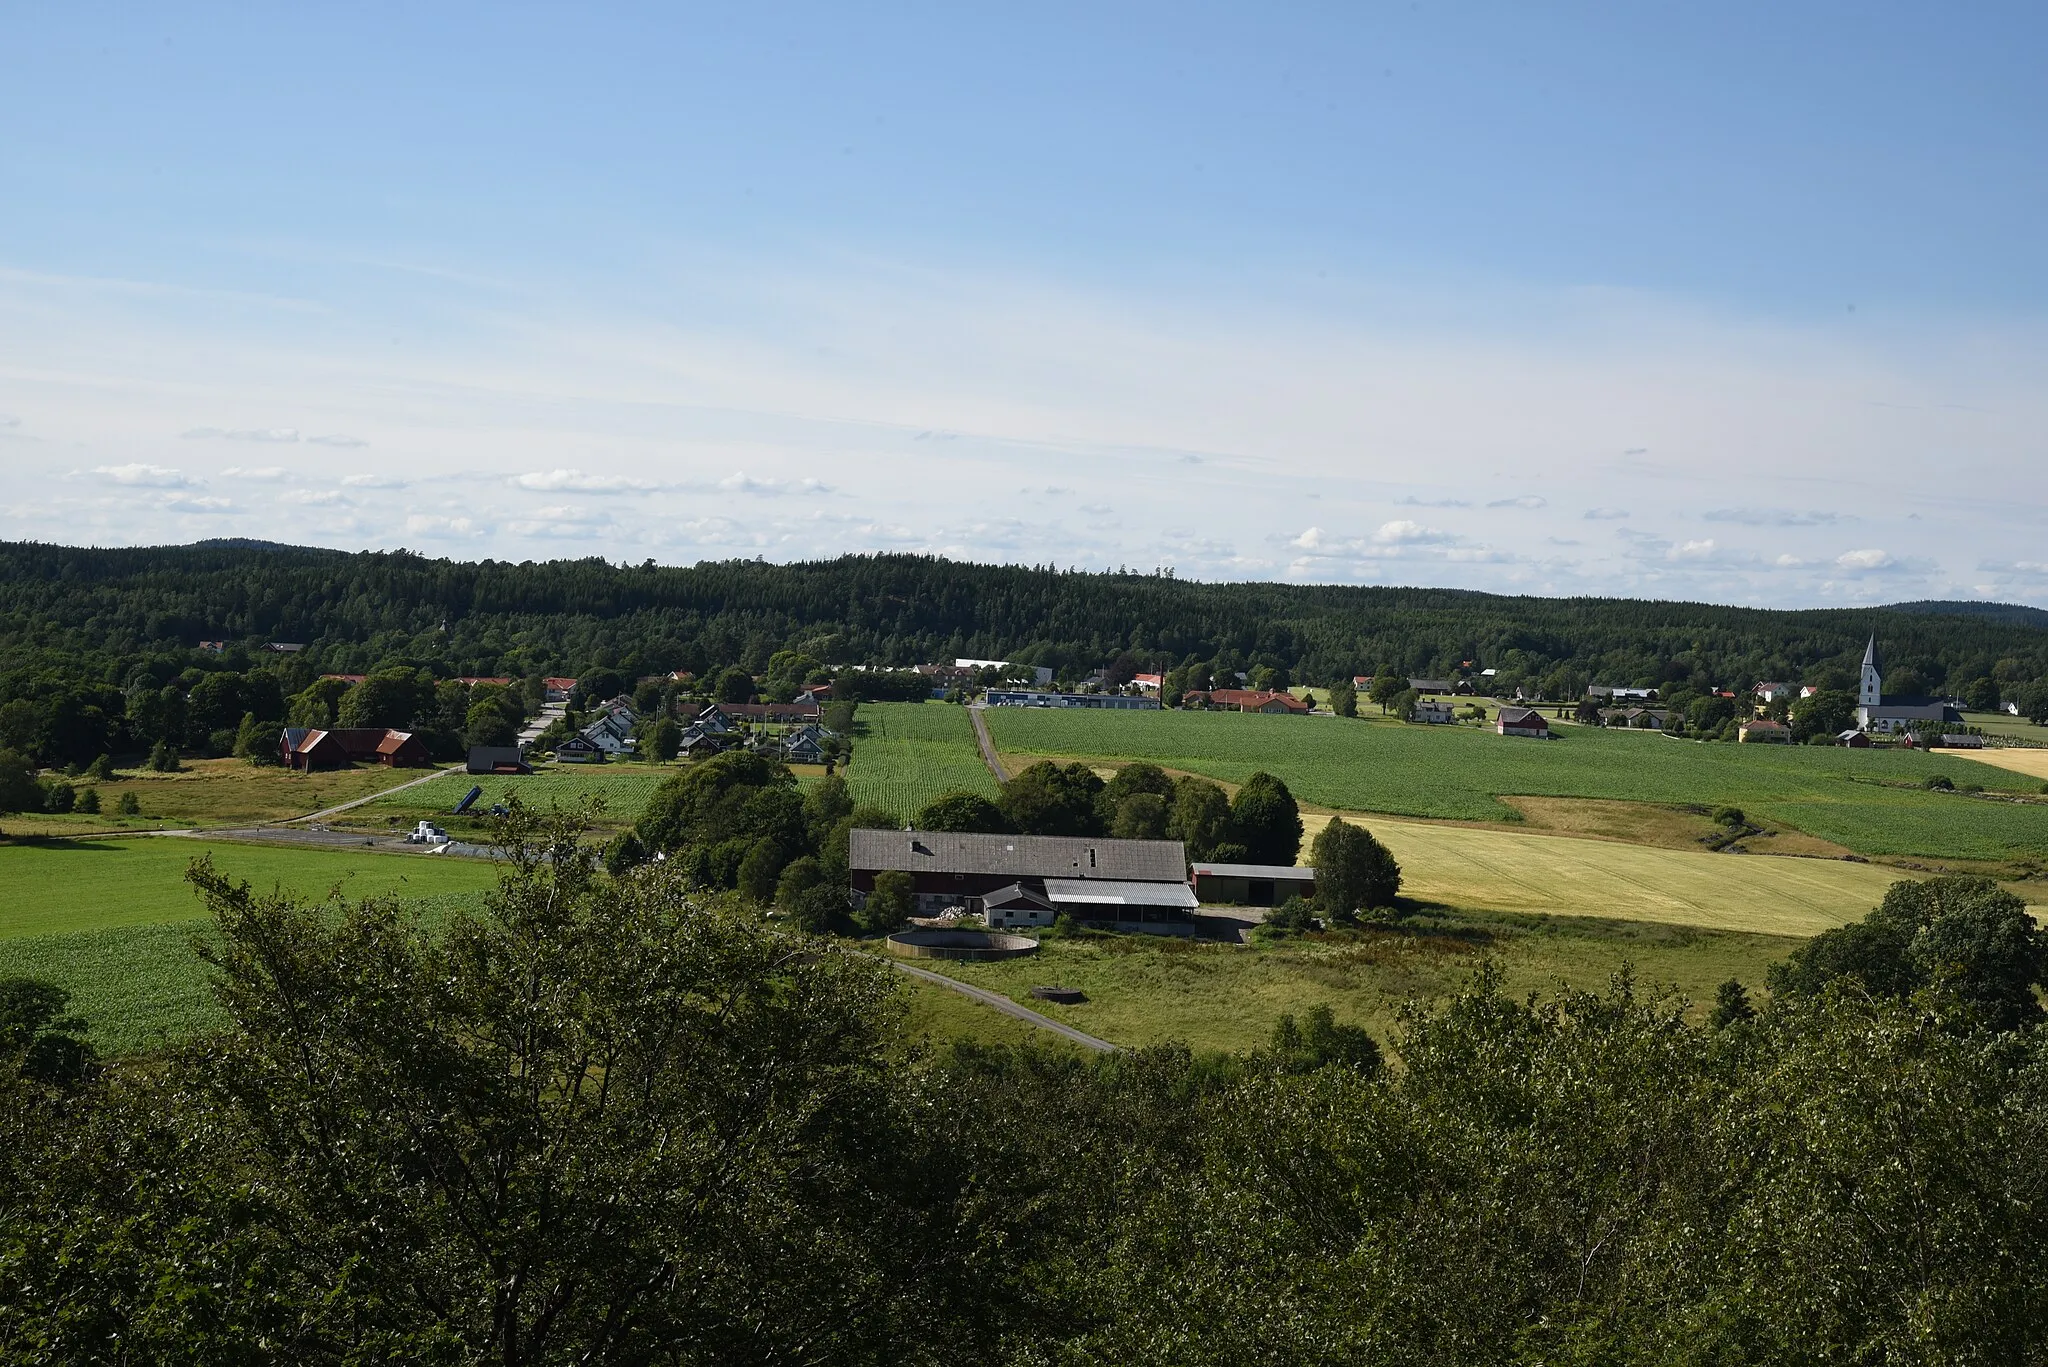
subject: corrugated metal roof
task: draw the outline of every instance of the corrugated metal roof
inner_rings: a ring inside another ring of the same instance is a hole
[[[1066,879],[1046,878],[1045,883],[1048,897],[1056,904],[1107,905],[1195,908],[1200,905],[1192,891],[1183,883]]]
[[[1227,863],[1197,863],[1192,866],[1194,874],[1201,875],[1237,878],[1288,880],[1296,881],[1313,879],[1315,872],[1311,866],[1274,866]]]
[[[850,833],[849,867],[864,871],[899,870],[911,872],[988,874],[1010,878],[1024,877],[1127,880],[1182,883],[1186,875],[1185,846],[1180,842],[856,829]]]

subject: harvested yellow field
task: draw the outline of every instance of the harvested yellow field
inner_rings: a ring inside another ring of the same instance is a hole
[[[1517,833],[1349,814],[1345,819],[1367,827],[1392,850],[1403,869],[1406,896],[1473,909],[1610,918],[1789,936],[1809,936],[1862,917],[1879,902],[1887,886],[1905,875],[1893,869],[1854,862],[1681,851],[1576,837]],[[1310,840],[1329,816],[1303,813]]]
[[[1967,758],[1975,762],[2000,768],[2048,781],[2048,749],[2015,748],[1989,748],[1967,752]]]

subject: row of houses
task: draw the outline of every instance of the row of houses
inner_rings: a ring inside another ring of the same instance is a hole
[[[1000,707],[1084,708],[1118,710],[1158,710],[1162,705],[1157,697],[1137,696],[1105,693],[1083,694],[1009,688],[991,688],[984,693],[987,706]]]
[[[1308,868],[1230,864],[1189,864],[1182,842],[886,830],[851,831],[848,858],[853,895],[858,903],[873,893],[877,876],[888,871],[910,874],[915,914],[930,916],[953,910],[982,916],[991,928],[1045,926],[1060,914],[1092,926],[1170,934],[1193,934],[1196,909],[1206,901],[1272,907],[1292,896],[1313,897],[1315,872]]]

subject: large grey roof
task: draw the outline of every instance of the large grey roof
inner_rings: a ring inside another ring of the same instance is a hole
[[[856,829],[850,833],[849,864],[855,870],[986,874],[1010,878],[1047,877],[1184,883],[1186,872],[1185,846],[1180,842]]]

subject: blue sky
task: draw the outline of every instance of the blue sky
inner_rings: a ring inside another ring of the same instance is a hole
[[[2043,218],[2039,9],[1882,6],[1130,6],[657,7],[15,8],[0,17],[0,536],[126,544],[231,535],[477,556],[692,560],[911,548],[982,560],[1174,567],[1185,575],[1678,596],[1785,605],[1968,595],[2047,603]]]

